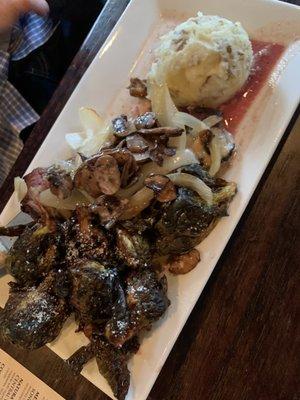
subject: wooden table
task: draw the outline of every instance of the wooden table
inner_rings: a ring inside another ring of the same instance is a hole
[[[299,364],[300,344],[299,319],[299,276],[300,252],[299,240],[300,234],[299,180],[300,148],[300,118],[295,122],[300,113],[298,109],[246,210],[168,359],[148,399],[150,400],[300,400]],[[0,207],[3,207],[11,192],[13,176],[22,174],[38,149],[76,85],[126,6],[129,0],[110,0],[73,62],[10,174],[2,189]],[[67,400],[103,400],[108,398],[81,376],[74,378],[65,364],[47,348],[32,352],[27,352],[0,341],[0,346],[60,394]],[[290,1],[298,5],[298,0]]]

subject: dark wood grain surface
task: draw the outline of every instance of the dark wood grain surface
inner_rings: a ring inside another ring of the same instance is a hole
[[[150,395],[148,400],[300,400],[300,327],[299,322],[300,244],[300,121],[298,109],[233,235],[175,345]],[[46,135],[73,89],[126,5],[127,0],[112,0],[96,23],[93,31],[76,57],[55,96],[35,130],[35,140],[31,140],[28,154],[19,159],[12,174],[20,174],[26,167]],[[60,358],[46,348],[33,352],[27,352],[0,341],[0,346],[60,394],[67,400],[103,400],[108,398],[81,376],[75,379]],[[5,197],[10,194],[9,178],[5,187]]]

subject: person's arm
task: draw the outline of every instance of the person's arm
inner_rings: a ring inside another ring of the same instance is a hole
[[[44,0],[0,0],[0,34],[3,34],[9,30],[12,25],[16,22],[21,15],[27,12],[32,11],[40,15],[47,15],[49,11],[48,3]]]

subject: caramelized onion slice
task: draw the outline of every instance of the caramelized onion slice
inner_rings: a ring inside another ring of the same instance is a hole
[[[24,179],[19,177],[16,177],[14,180],[14,192],[16,195],[18,201],[21,202],[25,197],[28,191],[28,189],[26,183]]]
[[[138,181],[133,185],[129,187],[118,192],[119,195],[124,198],[128,198],[142,188],[145,180],[148,175],[152,173],[165,175],[176,169],[188,164],[199,163],[194,154],[191,150],[186,149],[182,151],[177,151],[175,155],[171,157],[166,157],[164,161],[162,166],[152,162],[146,164],[141,167],[140,174]]]
[[[77,205],[86,205],[90,203],[90,201],[79,191],[75,189],[69,197],[65,199],[60,199],[56,196],[51,193],[50,189],[48,189],[40,193],[40,203],[45,206],[50,207],[51,207],[63,210],[75,210]]]
[[[197,192],[202,199],[207,202],[207,204],[211,205],[213,201],[213,194],[211,189],[200,179],[192,175],[185,173],[176,173],[172,174],[167,175],[175,185],[188,188]]]
[[[151,202],[154,197],[154,192],[150,189],[146,187],[144,187],[133,195],[130,199],[125,211],[124,212],[119,219],[122,220],[132,219],[133,218],[139,214],[146,208],[150,205]]]
[[[218,171],[219,171],[221,164],[222,159],[220,142],[216,136],[214,136],[211,141],[209,145],[210,154],[211,156],[211,164],[210,166],[209,173],[211,176],[215,176]]]
[[[169,89],[165,81],[165,78],[157,63],[152,66],[152,68],[147,79],[148,89],[148,94],[152,104],[152,110],[156,115],[160,124],[164,126],[170,126],[184,129],[187,125],[191,129],[191,133],[195,135],[204,130],[208,129],[207,125],[197,118],[188,113],[179,111],[176,106],[170,94]]]
[[[208,128],[212,128],[213,127],[219,123],[223,120],[223,117],[222,117],[218,115],[214,114],[209,116],[202,121]]]
[[[65,135],[65,138],[69,146],[74,150],[82,154],[87,157],[94,155],[101,147],[111,136],[110,128],[105,121],[95,110],[88,108],[83,107],[79,109],[79,118],[84,131],[77,133],[70,133]]]

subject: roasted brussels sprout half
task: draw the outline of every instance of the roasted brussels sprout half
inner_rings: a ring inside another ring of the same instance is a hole
[[[213,206],[206,204],[194,191],[184,188],[179,188],[176,201],[172,202],[156,225],[157,237],[156,246],[159,253],[164,255],[173,254],[181,254],[189,251],[203,240],[208,234],[217,218],[227,215],[227,205],[236,192],[236,186],[229,185],[223,187],[215,194]]]
[[[41,347],[47,343],[53,341],[58,335],[65,321],[69,314],[69,310],[65,300],[56,296],[52,292],[53,281],[51,276],[51,280],[48,279],[38,287],[31,287],[26,289],[18,288],[11,290],[8,301],[0,317],[0,331],[2,336],[18,346],[28,349],[36,349]]]
[[[16,241],[10,250],[7,258],[6,259],[6,266],[10,274],[21,284],[33,284],[41,280],[52,270],[56,263],[58,258],[58,250],[59,234],[53,235],[49,233],[46,227],[39,227],[36,225],[35,227],[26,229]]]
[[[111,317],[112,307],[116,299],[115,288],[118,282],[118,277],[115,269],[106,268],[98,262],[90,261],[82,261],[71,269],[71,276],[73,287],[71,298],[71,303],[77,312],[79,319],[82,323],[87,323],[91,322],[96,323],[101,323]]]
[[[159,279],[156,273],[150,269],[143,269],[136,273],[131,272],[126,280],[127,287],[126,288],[126,298],[129,309],[131,313],[131,320],[134,326],[140,327],[138,329],[143,329],[150,325],[161,317],[167,309],[170,304],[170,302],[166,294],[165,280]]]
[[[164,314],[170,303],[169,299],[167,298],[165,280],[159,280],[156,274],[153,270],[145,268],[137,271],[133,271],[126,277],[126,287],[125,291],[126,299],[116,308],[113,316],[106,326],[105,333],[108,340],[117,347],[122,347],[126,341],[139,333],[140,331],[149,327]]]

